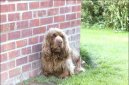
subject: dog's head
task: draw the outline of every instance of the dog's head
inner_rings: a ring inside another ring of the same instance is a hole
[[[48,36],[49,36],[50,45],[52,53],[53,52],[61,52],[61,49],[62,51],[65,45],[65,37],[63,33],[58,29],[59,30],[55,29],[57,30],[54,29],[51,29],[49,32]]]
[[[50,50],[55,53],[59,53],[63,50],[65,50],[66,46],[67,48],[68,43],[66,34],[60,29],[56,28],[52,28],[47,32],[46,37],[46,41],[48,45],[49,47],[50,45]]]

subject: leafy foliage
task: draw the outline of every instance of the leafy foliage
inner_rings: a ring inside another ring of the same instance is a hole
[[[96,24],[97,23],[107,27],[110,27],[116,30],[128,30],[129,24],[129,19],[128,12],[129,4],[128,0],[83,0],[82,5],[82,21],[86,23],[92,24]]]

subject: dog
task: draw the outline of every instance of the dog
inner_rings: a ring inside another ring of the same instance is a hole
[[[54,75],[60,78],[64,78],[80,72],[85,70],[82,66],[82,65],[84,62],[81,58],[78,52],[70,48],[68,38],[67,36],[61,29],[57,28],[52,28],[48,30],[45,35],[43,45],[42,44],[41,60],[42,65],[43,73],[45,76]]]

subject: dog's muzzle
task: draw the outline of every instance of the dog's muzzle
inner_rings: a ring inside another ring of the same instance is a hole
[[[58,36],[54,39],[54,51],[56,52],[60,52],[63,47],[63,41],[62,37]]]

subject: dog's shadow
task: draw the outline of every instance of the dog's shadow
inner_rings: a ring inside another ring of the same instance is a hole
[[[97,67],[97,65],[93,60],[90,54],[86,49],[87,48],[83,48],[86,46],[81,46],[80,50],[80,54],[82,58],[82,60],[86,61],[85,62],[84,67],[88,69]]]

